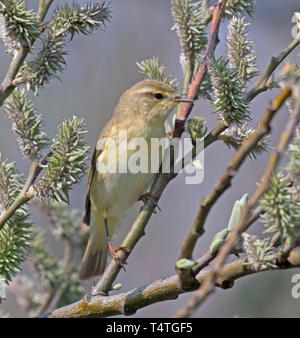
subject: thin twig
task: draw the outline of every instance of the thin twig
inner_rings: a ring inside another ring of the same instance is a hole
[[[35,196],[35,192],[33,188],[33,185],[36,179],[42,170],[44,165],[46,164],[48,159],[52,154],[51,150],[46,157],[41,161],[41,163],[36,162],[32,162],[31,166],[30,167],[28,176],[23,188],[19,195],[9,208],[4,212],[0,218],[0,230],[1,230],[7,221],[21,206],[29,201]]]
[[[65,293],[68,289],[70,285],[71,277],[73,270],[72,262],[73,256],[73,247],[70,240],[66,239],[68,240],[65,240],[64,253],[64,257],[63,262],[65,269],[65,282],[60,285],[55,291],[55,295],[49,305],[50,310],[51,308],[55,308]]]
[[[218,252],[217,251],[213,253],[209,251],[208,252],[201,256],[197,261],[197,265],[195,265],[192,269],[192,271],[194,275],[195,276],[213,260],[216,256]],[[260,216],[264,211],[262,207],[258,206],[254,211],[246,222],[246,226],[248,227],[254,223]],[[235,249],[232,253],[236,254],[237,252]]]
[[[46,293],[46,295],[45,299],[42,304],[38,307],[36,311],[33,312],[32,316],[34,317],[38,316],[43,313],[48,309],[50,304],[52,300],[55,295],[55,290],[51,290],[51,291]]]
[[[219,29],[222,18],[226,4],[227,0],[220,0],[214,7],[213,13],[213,17],[211,26],[207,45],[203,60],[202,60],[195,76],[193,80],[189,86],[187,97],[196,100],[198,95],[199,89],[207,72],[207,63],[212,59],[215,48],[219,41],[218,36]],[[184,126],[185,122],[191,111],[193,104],[191,103],[184,103],[182,109],[175,122],[174,130],[173,135],[174,138],[180,138],[184,130]]]
[[[248,92],[245,97],[250,101],[254,98],[260,93],[267,90],[270,86],[269,86],[268,82],[271,76],[276,69],[282,62],[294,49],[294,48],[298,46],[300,42],[300,33],[299,33],[289,46],[277,56],[272,57],[270,62],[265,71],[254,85]]]
[[[40,21],[43,21],[50,7],[54,0],[40,0],[39,5],[38,13],[38,17]]]
[[[65,278],[63,283],[54,287],[47,293],[46,298],[42,304],[38,308],[34,313],[33,316],[34,317],[38,316],[44,312],[50,309],[55,309],[58,303],[68,289],[70,285],[71,279],[71,275],[73,271],[72,258],[73,260],[73,247],[70,239],[66,238],[65,240],[64,249],[63,265],[65,268]],[[52,218],[51,221],[55,226],[55,223]]]
[[[14,80],[17,74],[25,59],[30,51],[29,47],[23,44],[18,51],[14,55],[8,70],[0,86],[0,106],[2,106],[4,102],[7,98],[12,92],[15,87]],[[54,0],[40,0],[38,15],[39,20],[42,22],[46,15],[49,8],[53,1]],[[31,39],[31,45],[36,41],[33,39]]]

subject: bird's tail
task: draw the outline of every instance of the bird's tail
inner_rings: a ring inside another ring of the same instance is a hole
[[[90,235],[86,250],[83,259],[79,275],[80,280],[84,280],[98,276],[102,274],[105,268],[107,259],[108,251],[108,245],[105,226],[103,214],[92,212],[91,217],[91,224]],[[113,217],[109,216],[107,217],[109,232],[111,237],[115,227],[119,224],[120,217]]]

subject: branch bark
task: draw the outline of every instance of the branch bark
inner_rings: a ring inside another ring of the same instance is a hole
[[[105,317],[117,315],[132,315],[139,309],[161,301],[175,299],[182,293],[194,291],[196,288],[194,287],[188,290],[183,290],[180,286],[180,281],[177,274],[166,278],[157,280],[147,285],[133,289],[131,291],[111,296],[94,296],[88,304],[85,298],[77,302],[42,315],[39,317],[56,318],[78,318],[101,317]],[[226,265],[219,271],[216,280],[216,286],[223,288],[227,288],[233,286],[234,281],[242,277],[253,274],[257,272],[250,269],[249,265],[244,265],[244,259],[239,259],[232,263]],[[287,269],[300,267],[300,257],[299,253],[292,251],[288,259],[287,264],[281,269]],[[207,277],[208,271],[202,271],[197,277],[198,284],[202,284]]]

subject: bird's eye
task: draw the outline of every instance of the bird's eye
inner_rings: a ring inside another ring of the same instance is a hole
[[[163,97],[162,93],[154,93],[154,97],[158,100],[159,100],[163,99]]]

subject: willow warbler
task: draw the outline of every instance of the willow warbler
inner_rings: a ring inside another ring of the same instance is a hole
[[[114,260],[122,266],[117,254],[117,250],[126,249],[122,247],[112,248],[110,238],[123,213],[137,201],[145,193],[156,173],[149,172],[131,172],[127,170],[118,171],[118,168],[127,168],[128,160],[135,150],[120,145],[120,132],[126,132],[127,142],[141,138],[147,142],[148,157],[151,161],[151,149],[150,145],[151,139],[165,137],[165,130],[164,125],[165,121],[178,102],[192,102],[192,100],[178,96],[173,88],[160,81],[148,80],[139,82],[125,92],[121,97],[112,117],[100,134],[92,158],[88,178],[88,184],[86,197],[84,223],[91,226],[89,239],[80,272],[80,279],[88,279],[102,274],[106,264],[108,249]],[[115,143],[117,172],[100,170],[103,164],[108,164],[112,152],[111,143]],[[119,156],[126,152],[125,156]]]

